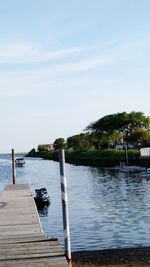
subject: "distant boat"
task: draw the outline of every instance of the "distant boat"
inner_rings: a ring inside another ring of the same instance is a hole
[[[18,167],[23,167],[25,165],[25,161],[24,158],[19,158],[15,159],[15,166]]]

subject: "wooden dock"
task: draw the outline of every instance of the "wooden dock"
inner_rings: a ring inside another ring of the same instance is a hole
[[[0,267],[47,267],[51,266],[58,267],[67,267],[68,265],[62,249],[58,241],[45,237],[43,232],[33,196],[32,195],[30,187],[28,184],[17,184],[13,185],[6,185],[2,194],[0,198]]]

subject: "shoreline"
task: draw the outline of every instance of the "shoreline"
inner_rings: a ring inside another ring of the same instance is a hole
[[[66,163],[70,163],[70,164],[86,166],[101,167],[112,167],[120,165],[120,162],[126,162],[124,150],[108,149],[102,149],[104,150],[94,151],[82,151],[78,150],[74,151],[65,151],[65,159]],[[58,152],[59,151],[50,151],[52,152],[46,151],[40,151],[34,152],[30,151],[26,156],[27,157],[37,157],[49,160],[58,161],[59,161]],[[139,151],[130,149],[129,151],[128,149],[128,157],[129,165],[135,165],[140,166],[145,165],[145,161],[144,163],[140,158]]]
[[[102,250],[86,251],[76,251],[72,253],[72,267],[85,267],[110,266],[150,266],[150,246],[148,247],[127,248],[115,249],[106,249]]]

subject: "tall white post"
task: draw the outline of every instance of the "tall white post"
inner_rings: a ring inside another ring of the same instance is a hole
[[[60,150],[59,153],[60,171],[61,188],[62,202],[62,210],[63,218],[64,236],[65,250],[66,256],[69,262],[70,260],[71,262],[71,249],[70,234],[69,217],[68,210],[68,206],[67,189],[67,180],[66,176],[65,161],[65,155],[64,150]]]

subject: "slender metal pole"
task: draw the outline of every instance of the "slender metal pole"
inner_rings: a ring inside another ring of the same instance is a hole
[[[62,210],[63,218],[64,236],[65,250],[66,256],[69,262],[70,260],[71,262],[71,250],[70,233],[69,221],[68,206],[67,189],[67,180],[66,176],[65,161],[65,155],[64,150],[60,150],[59,153],[60,171],[61,188],[62,200]]]
[[[12,174],[13,184],[16,184],[16,176],[15,163],[15,158],[14,149],[12,149]]]
[[[125,160],[127,166],[128,164],[128,155],[127,146],[126,144],[124,148],[125,150]]]

